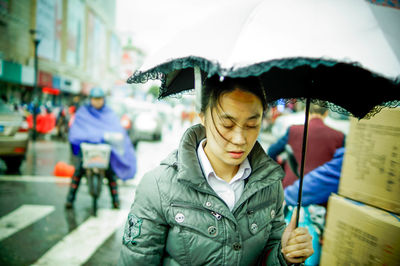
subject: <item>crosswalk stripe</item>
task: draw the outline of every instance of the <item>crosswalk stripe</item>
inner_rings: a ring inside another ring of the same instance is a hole
[[[24,175],[0,175],[0,181],[17,182],[32,182],[53,183],[61,183],[70,184],[71,182],[71,178],[60,177],[52,176],[44,176]],[[137,186],[138,180],[139,182],[141,178],[134,178],[136,179],[132,179],[125,181],[120,180],[118,179],[117,181],[120,186],[129,187],[133,187]],[[87,182],[86,178],[83,178],[81,182],[84,184],[88,183]]]
[[[19,176],[19,175],[14,176],[12,175],[2,175],[4,176],[0,176],[0,181],[6,181],[25,182],[34,182],[63,183],[70,183],[72,179],[68,178],[63,178],[52,176],[41,176],[23,175]]]
[[[55,206],[43,205],[23,205],[10,213],[0,218],[0,241],[34,223],[38,220],[47,215],[55,210]]]
[[[89,219],[65,237],[41,257],[34,265],[79,265],[85,263],[91,256],[104,242],[110,235],[124,224],[128,214],[128,210],[114,210],[102,209],[98,211],[98,216],[89,218]]]

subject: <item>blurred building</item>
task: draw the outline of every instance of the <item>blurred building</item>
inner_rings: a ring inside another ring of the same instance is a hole
[[[122,78],[125,80],[129,78],[134,72],[134,70],[140,68],[143,63],[145,57],[145,53],[139,48],[134,46],[132,43],[132,39],[128,38],[126,43],[122,48],[122,59],[121,63],[122,73]]]
[[[0,94],[10,102],[29,102],[36,96],[45,101],[51,100],[55,104],[66,103],[75,95],[81,94],[86,95],[92,87],[99,86],[106,90],[111,89],[121,79],[120,68],[122,53],[120,41],[115,28],[116,0],[0,0]],[[38,65],[37,80],[38,88],[34,96],[35,65],[34,53],[35,49],[34,38],[39,40],[38,51]]]
[[[127,84],[126,81],[134,72],[136,70],[142,66],[145,57],[145,53],[139,48],[133,45],[131,37],[127,34],[123,32],[119,32],[123,44],[122,49],[122,54],[120,68],[120,78],[119,86],[115,86],[113,90],[113,96],[120,97],[125,97],[144,98],[139,94],[143,91],[140,90],[143,86],[139,84]]]

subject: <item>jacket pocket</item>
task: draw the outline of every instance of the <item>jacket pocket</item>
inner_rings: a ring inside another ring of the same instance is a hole
[[[246,213],[248,229],[251,235],[255,235],[263,231],[267,240],[268,239],[269,233],[273,224],[271,223],[275,216],[275,208],[276,204],[269,202],[264,202],[253,207],[249,207]]]
[[[210,262],[211,266],[215,260],[215,262],[220,261],[223,253],[223,240],[224,242],[223,223],[220,217],[216,217],[208,210],[200,206],[188,203],[181,203],[171,203],[170,205],[168,217],[171,228],[169,232],[167,244],[167,251],[182,265],[202,265],[206,261]],[[179,246],[179,249],[173,249],[172,246]]]
[[[216,238],[220,234],[219,229],[219,223],[220,217],[212,213],[208,210],[201,206],[188,203],[179,202],[175,202],[170,204],[171,210],[171,223],[182,228],[184,230],[190,231],[197,234],[210,238]]]

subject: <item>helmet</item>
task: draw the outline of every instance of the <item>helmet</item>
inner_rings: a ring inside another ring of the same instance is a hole
[[[105,97],[105,93],[104,92],[101,88],[97,87],[93,87],[95,88],[92,88],[90,92],[89,97],[94,98],[100,98]]]

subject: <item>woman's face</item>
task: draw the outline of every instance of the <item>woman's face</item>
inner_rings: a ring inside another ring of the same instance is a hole
[[[206,143],[205,151],[214,168],[216,166],[224,167],[237,166],[241,164],[253,148],[259,133],[262,119],[263,108],[260,99],[252,93],[246,92],[236,88],[234,91],[220,95],[219,103],[215,108],[209,107],[204,114],[199,114],[202,122],[206,129],[207,145]]]

